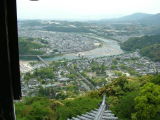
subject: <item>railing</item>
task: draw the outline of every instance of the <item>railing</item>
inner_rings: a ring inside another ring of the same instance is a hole
[[[101,105],[98,111],[97,115],[96,115],[94,120],[101,120],[106,107],[105,101],[106,97],[106,95],[103,95],[103,100]]]
[[[107,104],[106,106],[105,99],[106,99],[106,95],[103,95],[103,99],[101,104],[99,108],[100,109],[96,109],[92,110],[91,111],[86,113],[87,114],[83,114],[80,116],[78,115],[77,117],[73,117],[70,119],[66,119],[69,120],[118,120],[118,117],[115,117],[114,113],[113,115],[111,111],[106,108]]]

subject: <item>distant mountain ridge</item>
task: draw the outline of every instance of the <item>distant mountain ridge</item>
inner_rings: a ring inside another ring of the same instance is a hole
[[[121,22],[138,22],[142,24],[145,24],[158,25],[156,24],[160,25],[160,13],[154,14],[140,13],[136,13],[129,15],[118,18],[109,19],[105,19],[101,20],[95,22],[99,23],[97,22],[101,23],[99,22],[105,23],[110,22],[108,23]]]
[[[140,19],[140,22],[146,24],[156,25],[160,25],[160,13],[150,16],[146,17],[147,18]]]
[[[135,21],[139,20],[149,17],[153,16],[153,14],[141,13],[136,13],[122,17],[116,19],[116,20],[121,21],[134,21],[137,20]]]

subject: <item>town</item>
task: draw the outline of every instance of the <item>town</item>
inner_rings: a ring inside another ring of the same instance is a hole
[[[150,74],[155,74],[160,72],[160,62],[155,62],[146,57],[140,55],[138,50],[133,52],[126,52],[121,49],[119,44],[125,42],[129,37],[142,36],[147,32],[143,29],[149,27],[140,24],[126,23],[120,23],[116,24],[114,23],[102,24],[84,23],[56,21],[31,21],[31,23],[27,23],[19,20],[19,37],[30,39],[32,38],[34,42],[44,45],[42,46],[44,47],[33,50],[40,51],[41,49],[45,53],[40,55],[48,65],[45,64],[41,61],[36,61],[39,59],[27,60],[20,60],[21,75],[22,89],[23,96],[48,96],[57,99],[62,98],[73,97],[77,95],[77,94],[81,95],[87,91],[94,90],[102,87],[110,82],[115,78],[117,78],[120,76],[128,76],[128,77],[145,75]]]
[[[55,92],[54,97],[59,96],[57,95],[62,94],[66,96],[68,95],[72,97],[77,94],[82,94],[86,91],[87,91],[99,88],[111,81],[114,78],[116,78],[120,76],[139,76],[149,74],[155,74],[159,72],[160,72],[160,63],[158,62],[154,62],[145,57],[140,56],[138,52],[135,52],[131,53],[125,53],[120,55],[110,56],[95,58],[82,58],[70,60],[64,59],[58,61],[48,62],[50,64],[48,68],[44,63],[40,62],[28,62],[28,64],[22,64],[27,66],[25,67],[21,67],[21,71],[23,72],[22,83],[22,87],[23,95],[25,96],[38,94],[39,90],[43,88],[46,89],[52,88]],[[49,74],[54,74],[53,76]]]

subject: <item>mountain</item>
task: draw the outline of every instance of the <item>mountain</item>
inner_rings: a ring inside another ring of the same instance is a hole
[[[152,59],[150,60],[159,61],[160,61],[160,44],[156,44],[152,45],[145,47],[140,50],[140,54],[144,55],[142,56],[147,56],[148,57]]]
[[[140,19],[139,22],[145,24],[156,25],[160,25],[160,13],[153,15]]]
[[[128,40],[121,44],[121,48],[124,50],[129,51],[134,51],[138,49],[140,50],[140,53],[141,55],[149,57],[150,59],[156,61],[160,61],[160,56],[159,58],[160,50],[160,35],[154,35],[150,36],[136,37],[132,38],[128,39]]]
[[[118,18],[112,19],[103,19],[95,22],[98,23],[107,23],[122,22],[120,23],[127,22],[137,22],[142,24],[153,25],[158,25],[156,24],[160,25],[160,13],[156,14],[139,13],[136,13],[129,15]]]
[[[154,15],[154,14],[140,13],[133,13],[135,14],[127,15],[122,17],[109,19],[103,19],[96,21],[93,22],[99,23],[103,22],[102,23],[110,22],[108,23],[121,22],[126,22],[131,21],[129,22],[133,21],[131,22],[143,19]]]
[[[141,49],[150,45],[156,44],[160,44],[160,35],[154,35],[150,36],[146,36],[138,37],[129,38],[128,40],[121,44],[121,48],[124,50],[131,51],[133,51],[137,49]]]
[[[147,18],[153,16],[153,14],[141,13],[136,13],[129,15],[128,15],[114,20],[119,21],[135,21]]]

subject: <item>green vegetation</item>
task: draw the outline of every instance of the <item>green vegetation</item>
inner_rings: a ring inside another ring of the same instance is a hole
[[[38,26],[42,25],[41,21],[37,20],[25,20],[23,21],[19,21],[20,23],[24,23],[22,25],[24,28],[30,26],[35,27],[33,26]],[[32,29],[33,29],[33,28],[32,27]]]
[[[41,55],[45,53],[45,52],[41,50],[39,49],[45,47],[45,45],[44,45],[39,42],[35,41],[35,39],[33,38],[24,38],[20,37],[19,40],[19,54],[22,55]]]
[[[45,98],[41,97],[34,97],[26,98],[22,101],[16,103],[16,108],[17,120],[43,120],[41,119],[50,120],[64,120],[71,117],[85,113],[93,109],[98,107],[98,105],[102,99],[102,94],[106,93],[107,97],[107,105],[108,103],[110,109],[120,118],[118,119],[129,120],[159,120],[160,118],[159,111],[160,113],[160,75],[148,75],[144,76],[136,77],[131,77],[121,76],[118,78],[114,79],[114,80],[98,90],[89,92],[90,93],[85,93],[85,95],[76,97],[75,96],[71,98],[70,97],[63,100],[57,100]],[[45,92],[41,90],[41,94],[46,94],[43,96],[46,97],[48,93],[47,88]],[[48,90],[53,90],[52,91],[54,95],[54,90],[50,89]]]
[[[140,53],[144,56],[146,56],[150,58],[155,61],[159,61],[160,60],[159,55],[160,51],[159,53],[160,49],[160,35],[156,35],[152,36],[147,36],[139,37],[131,38],[127,41],[121,44],[121,48],[124,50],[129,51],[134,51],[138,49],[140,50]]]
[[[122,44],[121,43],[121,48],[128,51],[133,51],[137,49],[142,49],[143,48],[151,45],[160,43],[160,35],[156,35],[152,36],[148,36],[138,37],[131,38],[127,41]]]
[[[84,27],[72,27],[66,26],[68,27],[60,26],[55,26],[51,25],[53,26],[44,27],[45,30],[50,31],[63,32],[74,32],[78,33],[76,32],[85,33],[89,33],[92,31],[88,31],[90,30]]]
[[[143,55],[148,57],[155,61],[160,61],[160,44],[153,44],[155,45],[151,45],[141,49],[140,53]]]
[[[134,77],[128,77],[122,76],[114,80],[114,81],[107,85],[103,88],[101,88],[100,93],[106,93],[108,97],[108,101],[110,108],[120,119],[127,120],[159,120],[160,118],[159,111],[160,113],[160,96],[159,98],[160,92],[160,75],[146,75],[148,76]]]
[[[36,70],[32,73],[26,73],[24,77],[24,79],[27,83],[30,79],[35,78],[40,81],[45,81],[47,79],[54,79],[55,78],[55,74],[54,73],[55,69],[50,67],[44,67],[46,68],[34,69]]]
[[[66,120],[66,119],[79,114],[79,115],[89,111],[95,108],[98,108],[98,104],[100,103],[101,99],[98,95],[97,92],[91,92],[84,96],[76,98],[72,98],[64,100],[58,101],[56,100],[39,97],[34,97],[26,98],[21,102],[16,103],[16,110],[17,120]]]
[[[59,116],[59,120],[64,120],[68,118],[72,118],[71,117],[85,113],[93,109],[98,108],[98,104],[101,102],[101,98],[97,97],[98,96],[94,97],[86,96],[85,97],[81,97],[76,99],[66,100],[62,101],[63,105],[64,104],[63,106],[59,106],[57,109],[57,112]]]
[[[135,69],[127,66],[123,64],[119,65],[119,67],[123,70],[127,71],[130,75],[137,76],[139,75],[139,73],[135,71]]]
[[[132,117],[137,119],[139,120],[143,119],[148,120],[159,120],[160,118],[159,112],[160,110],[160,86],[153,83],[148,83],[144,85],[144,86],[140,88],[140,92],[138,96],[135,99],[135,108],[136,112],[134,113]]]
[[[53,100],[51,100],[44,98],[37,97],[34,97],[30,98],[26,98],[21,102],[19,102],[15,104],[16,106],[16,114],[17,120],[55,120],[56,118],[55,112],[53,108],[52,109],[52,105],[54,105],[52,101]]]
[[[54,76],[54,70],[55,72],[54,68],[48,67],[44,68],[36,69],[33,74],[33,76],[37,77],[35,78],[48,79],[52,79],[56,76]]]
[[[51,99],[55,98],[58,99],[56,96],[56,89],[55,91],[54,87],[45,87],[47,88],[40,87],[38,91],[37,96],[41,97],[45,97]]]
[[[106,69],[106,66],[104,64],[100,64],[97,62],[92,61],[91,66],[91,70],[96,72],[98,74],[104,74]]]

